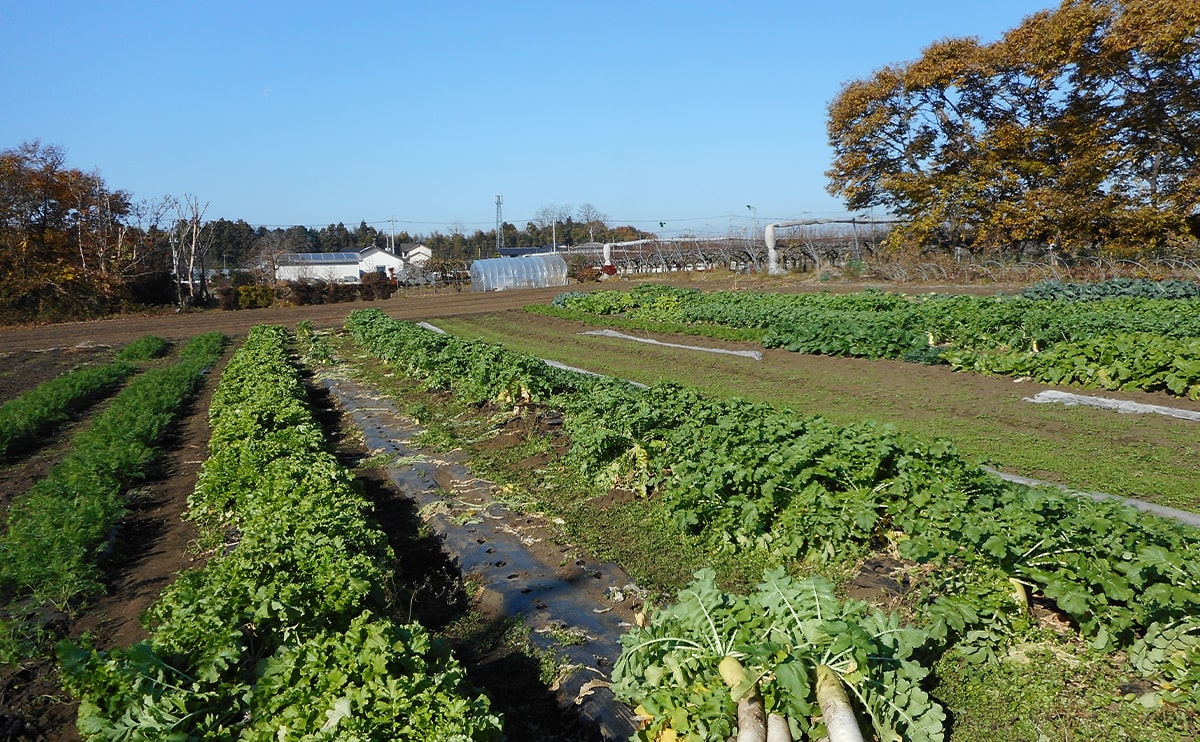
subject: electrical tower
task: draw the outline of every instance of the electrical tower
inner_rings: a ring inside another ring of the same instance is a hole
[[[496,248],[498,256],[504,245],[503,234],[502,204],[503,200],[502,195],[496,195],[495,199],[496,209]]]

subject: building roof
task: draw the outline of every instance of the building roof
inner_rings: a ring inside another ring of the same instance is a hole
[[[335,253],[284,253],[279,256],[277,265],[308,265],[359,264],[359,252],[337,252]]]

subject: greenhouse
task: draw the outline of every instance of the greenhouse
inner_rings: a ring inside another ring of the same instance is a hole
[[[521,288],[532,288],[564,286],[568,283],[568,267],[562,257],[556,254],[540,254],[521,257],[507,257],[483,259],[474,261],[470,269],[472,291],[500,291]]]

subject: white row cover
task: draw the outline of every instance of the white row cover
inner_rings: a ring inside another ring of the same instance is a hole
[[[568,285],[568,268],[564,259],[556,254],[541,254],[519,257],[505,257],[476,260],[470,265],[471,291],[499,291],[522,288],[536,288]]]

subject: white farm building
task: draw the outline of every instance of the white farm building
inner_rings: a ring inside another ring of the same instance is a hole
[[[314,280],[343,283],[358,283],[365,274],[376,273],[387,278],[403,279],[412,270],[418,268],[431,258],[431,252],[427,246],[415,245],[401,245],[398,255],[374,246],[358,252],[314,253],[285,253],[279,256],[276,264],[275,275],[277,281],[293,281]]]

